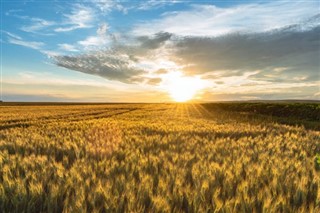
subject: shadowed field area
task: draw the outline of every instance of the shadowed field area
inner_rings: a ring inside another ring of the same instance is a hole
[[[320,157],[315,157],[320,151],[320,107],[318,103],[254,103],[177,104],[30,104],[0,103],[0,208],[2,212],[320,212]]]

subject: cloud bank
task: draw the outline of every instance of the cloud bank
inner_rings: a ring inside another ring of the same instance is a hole
[[[224,76],[237,75],[249,71],[258,71],[257,78],[265,76],[264,80],[269,79],[275,81],[281,80],[281,76],[291,81],[293,77],[302,75],[306,76],[306,80],[312,80],[319,75],[319,52],[319,42],[320,26],[301,31],[300,25],[296,25],[277,30],[269,31],[264,33],[242,34],[230,34],[211,38],[193,37],[186,37],[176,42],[174,55],[172,56],[172,60],[181,65],[188,65],[183,69],[186,74],[198,74],[211,73],[214,78]],[[277,79],[267,78],[267,75],[272,73],[277,74]]]
[[[156,80],[150,81],[150,74],[154,79],[170,71],[180,71],[186,75],[198,75],[205,79],[220,80],[218,78],[242,76],[249,72],[253,73],[246,78],[257,81],[282,82],[300,82],[315,81],[319,80],[319,57],[320,53],[319,44],[320,27],[319,22],[319,16],[313,16],[308,22],[284,27],[280,29],[263,32],[251,33],[232,33],[214,37],[192,36],[179,36],[166,32],[160,32],[151,36],[137,36],[132,42],[115,43],[108,49],[90,52],[86,54],[70,56],[60,56],[55,58],[55,63],[59,66],[78,71],[103,77],[109,79],[129,83],[146,82],[144,81],[156,82]],[[167,63],[156,63],[159,58]],[[306,28],[307,24],[311,26]]]

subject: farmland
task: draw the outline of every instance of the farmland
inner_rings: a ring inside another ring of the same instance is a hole
[[[320,212],[320,157],[316,157],[320,150],[320,103],[224,103],[202,104],[15,104],[0,103],[0,212]]]

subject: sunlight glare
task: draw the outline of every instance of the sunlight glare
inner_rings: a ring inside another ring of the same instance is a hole
[[[171,73],[167,76],[168,80],[167,85],[165,86],[172,99],[177,102],[184,102],[190,100],[195,96],[198,91],[204,88],[205,84],[205,82],[198,77],[184,77],[181,72],[173,72],[175,73]]]

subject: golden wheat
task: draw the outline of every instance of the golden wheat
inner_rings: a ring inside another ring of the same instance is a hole
[[[299,126],[287,125],[256,118],[252,119],[237,113],[222,111],[210,111],[200,105],[192,104],[118,104],[112,105],[28,106],[2,106],[0,116],[0,212],[320,212],[320,180],[315,159],[316,154],[320,152],[320,132]]]

